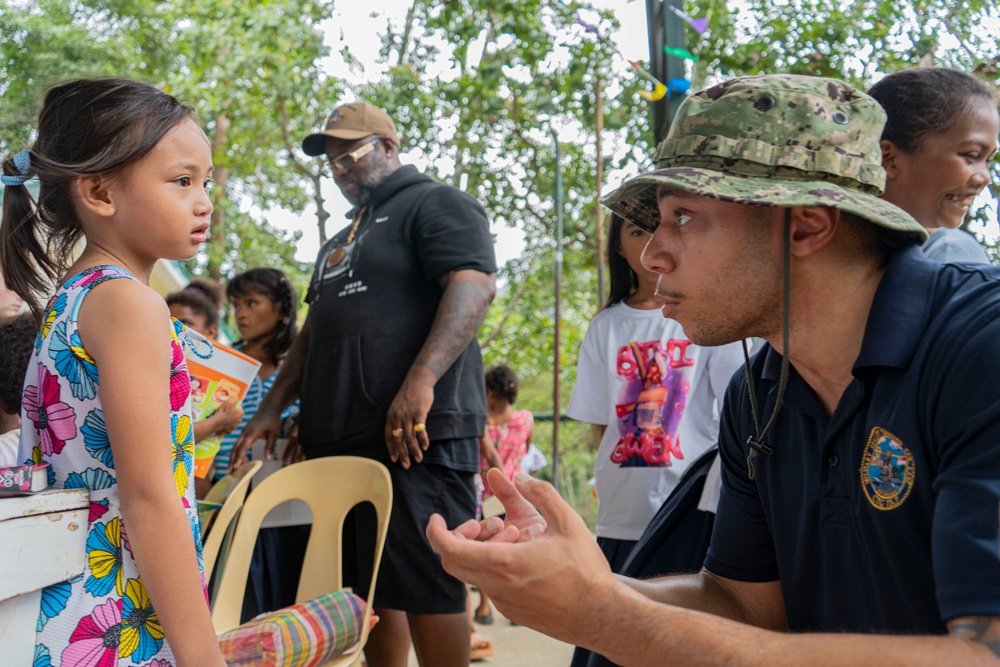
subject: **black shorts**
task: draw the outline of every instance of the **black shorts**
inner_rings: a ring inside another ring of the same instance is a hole
[[[431,513],[441,514],[450,528],[474,517],[475,511],[474,473],[458,471],[429,463],[414,463],[407,471],[397,464],[388,464],[393,484],[393,507],[376,586],[375,607],[427,614],[466,613],[466,589],[464,584],[444,571],[439,556],[434,553],[424,533]],[[372,556],[375,542],[374,509],[367,503],[349,513],[344,529],[344,585],[353,586],[356,593],[364,597],[370,584]]]

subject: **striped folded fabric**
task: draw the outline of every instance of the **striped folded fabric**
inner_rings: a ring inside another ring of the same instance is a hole
[[[256,667],[314,667],[334,658],[355,646],[359,639],[366,603],[363,599],[346,590],[338,590],[303,603],[261,615],[219,636],[220,646],[223,655],[229,666]]]

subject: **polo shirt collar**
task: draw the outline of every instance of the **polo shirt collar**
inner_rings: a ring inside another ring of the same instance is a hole
[[[941,264],[928,258],[917,244],[911,244],[898,250],[891,255],[884,274],[875,295],[868,320],[860,354],[852,371],[871,366],[905,368],[909,366],[913,356],[925,333],[931,310],[935,286]]]
[[[854,365],[853,372],[865,367],[878,366],[904,368],[908,366],[924,334],[931,309],[934,291],[940,264],[926,257],[918,244],[911,244],[898,249],[890,255],[886,268],[873,300],[859,356]],[[763,351],[762,379],[778,382],[780,378],[781,355],[769,345]]]

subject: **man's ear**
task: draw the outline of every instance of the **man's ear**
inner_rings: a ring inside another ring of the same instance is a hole
[[[77,179],[75,184],[77,197],[81,205],[94,214],[101,217],[110,217],[115,214],[116,210],[111,186],[113,181],[105,177],[97,175],[89,175]]]
[[[812,254],[824,248],[833,238],[839,225],[840,211],[831,207],[812,206],[808,207],[792,207],[791,212],[791,255],[798,257],[804,257]]]
[[[896,161],[899,151],[897,147],[890,141],[886,140],[880,140],[880,146],[882,153],[882,164],[883,168],[886,172],[887,178],[895,178],[897,174],[897,168]]]

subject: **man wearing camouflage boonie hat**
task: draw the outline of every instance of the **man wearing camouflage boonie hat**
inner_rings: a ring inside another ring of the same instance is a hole
[[[613,578],[582,521],[549,486],[527,478],[493,485],[508,517],[449,529],[433,517],[427,534],[449,572],[483,589],[507,617],[627,665],[1000,664],[1000,455],[1000,316],[1000,269],[938,264],[918,249],[926,233],[909,215],[882,200],[879,138],[885,117],[874,100],[840,81],[788,75],[742,78],[701,91],[685,101],[656,156],[657,170],[630,180],[603,201],[614,211],[652,233],[642,263],[660,274],[657,294],[665,315],[679,321],[694,344],[715,345],[757,336],[769,342],[729,384],[720,433],[723,489],[703,572],[644,581]]]

